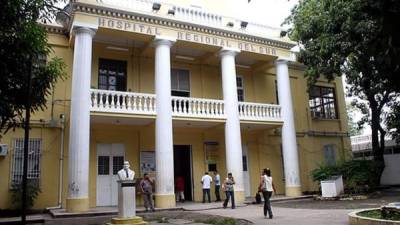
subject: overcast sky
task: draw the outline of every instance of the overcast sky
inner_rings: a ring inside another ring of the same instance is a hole
[[[253,21],[258,23],[263,24],[269,25],[275,27],[280,27],[285,18],[289,16],[292,8],[298,3],[298,0],[251,0],[248,4],[248,10],[246,10],[245,17],[248,18],[248,21]],[[238,3],[237,6],[241,6]],[[234,0],[232,1],[238,1]]]

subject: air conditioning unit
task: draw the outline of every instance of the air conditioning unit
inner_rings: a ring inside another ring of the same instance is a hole
[[[8,145],[6,144],[0,144],[0,156],[6,156],[8,151]]]

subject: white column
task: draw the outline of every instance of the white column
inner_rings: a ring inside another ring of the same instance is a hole
[[[68,186],[67,211],[87,211],[89,207],[89,150],[90,128],[90,89],[91,77],[92,55],[92,39],[95,34],[93,29],[82,27],[74,28],[75,40],[73,65],[72,80],[71,102],[70,125],[69,147],[68,170]]]
[[[241,135],[240,126],[240,122],[238,108],[237,86],[236,81],[235,56],[239,53],[239,49],[223,48],[220,52],[222,77],[223,91],[223,95],[225,107],[226,120],[225,127],[226,162],[227,172],[231,172],[236,181],[235,192],[238,192],[239,196],[234,197],[240,201],[244,200],[243,174],[242,153]]]
[[[170,54],[170,48],[173,44],[175,40],[161,37],[157,37],[154,41],[155,51],[155,82],[156,104],[156,124],[155,128],[156,132],[155,136],[156,142],[156,201],[157,207],[164,208],[175,207],[174,185],[173,148],[172,117],[171,94],[171,77]]]
[[[297,196],[301,195],[301,189],[299,169],[298,151],[297,147],[293,108],[291,91],[289,75],[288,68],[288,60],[278,59],[276,63],[278,92],[279,102],[281,106],[282,113],[282,117],[284,122],[282,128],[282,144],[285,178],[286,195],[291,196]]]

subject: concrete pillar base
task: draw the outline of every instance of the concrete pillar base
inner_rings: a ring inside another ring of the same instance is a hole
[[[89,198],[67,198],[66,203],[66,208],[67,212],[85,212],[89,210]]]
[[[245,199],[245,192],[243,191],[234,191],[235,198],[235,202],[236,204],[240,204],[244,203]]]
[[[163,195],[155,194],[155,204],[156,208],[172,208],[176,207],[176,203],[175,194],[169,195]]]
[[[297,186],[299,187],[286,187],[286,190],[285,195],[291,197],[292,197],[302,196],[301,186]]]
[[[119,218],[112,218],[111,223],[106,223],[106,225],[115,225],[119,224],[130,225],[148,225],[149,223],[144,221],[142,217],[134,216],[136,217]]]

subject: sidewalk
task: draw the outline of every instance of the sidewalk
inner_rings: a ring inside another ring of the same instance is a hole
[[[256,224],[268,224],[275,225],[273,224],[288,225],[294,224],[297,225],[348,225],[348,218],[347,214],[353,210],[345,210],[341,209],[337,210],[329,209],[298,209],[286,208],[272,207],[274,218],[272,219],[264,219],[263,212],[263,205],[250,205],[237,209],[221,209],[205,210],[200,212],[204,214],[215,215],[237,218],[248,220]]]
[[[63,209],[52,209],[49,214],[37,215],[32,215],[27,217],[27,220],[35,224],[43,224],[47,221],[54,221],[58,219],[65,219],[65,221],[70,221],[77,220],[79,225],[79,218],[85,218],[85,220],[91,224],[101,223],[118,214],[118,210],[117,207],[96,207],[91,209],[87,212],[81,213],[70,213]],[[215,212],[234,212],[229,208],[224,211],[222,206],[222,202],[203,203],[193,202],[187,202],[183,203],[177,203],[176,208],[164,209],[157,209],[156,207],[156,212],[169,211],[186,211],[202,213],[204,212],[208,213]],[[235,215],[242,215],[242,211],[249,207],[254,207],[254,205],[249,205],[254,199],[249,199],[243,204],[236,204],[237,209],[235,209]],[[272,202],[299,199],[309,198],[309,196],[303,196],[294,198],[282,196],[274,196],[271,200]],[[20,217],[11,217],[9,218],[0,218],[0,224],[8,224],[13,223],[20,221]],[[144,207],[140,206],[136,210],[138,214],[144,213],[145,211]],[[229,213],[225,216],[231,217]],[[257,207],[261,207],[258,204]]]

